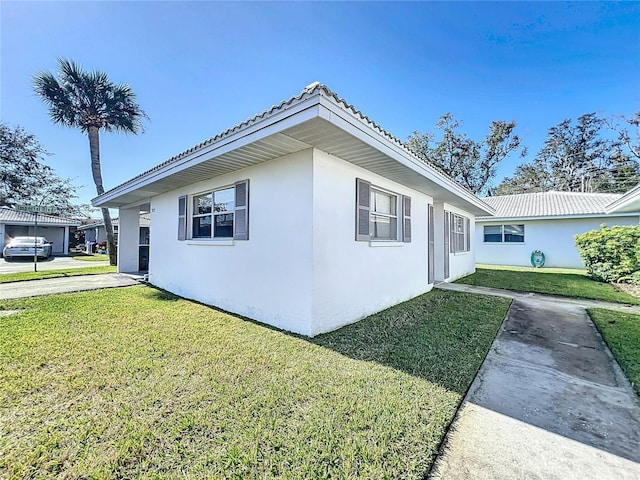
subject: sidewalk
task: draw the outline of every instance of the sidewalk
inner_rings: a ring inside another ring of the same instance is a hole
[[[433,287],[443,290],[482,294],[517,299],[536,299],[549,302],[554,302],[574,305],[586,308],[600,308],[619,311],[627,313],[640,314],[640,305],[633,305],[609,302],[597,300],[549,295],[527,292],[521,292],[494,288],[452,283],[438,283]]]
[[[514,295],[514,299],[503,325],[457,414],[429,479],[465,480],[558,479],[565,480],[640,479],[640,401],[604,343],[582,306],[553,297]],[[466,291],[484,294],[486,289],[464,286]],[[504,292],[490,292],[504,296]]]
[[[0,284],[0,300],[65,293],[137,285],[142,278],[141,276],[135,275],[112,273],[107,274],[89,275],[45,279],[6,283]]]

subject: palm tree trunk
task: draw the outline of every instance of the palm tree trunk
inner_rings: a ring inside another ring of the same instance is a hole
[[[104,192],[102,181],[99,145],[99,131],[98,127],[90,126],[88,132],[90,147],[91,163],[92,173],[98,196]],[[115,239],[110,213],[108,208],[101,208],[107,239],[107,249],[111,266],[117,264],[117,252]]]

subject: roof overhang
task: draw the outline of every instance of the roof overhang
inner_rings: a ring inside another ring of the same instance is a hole
[[[639,212],[620,213],[610,214],[603,212],[599,213],[570,215],[557,215],[537,216],[515,217],[500,217],[494,216],[488,217],[484,216],[476,217],[476,223],[503,223],[508,222],[529,221],[552,220],[579,219],[590,218],[610,218],[635,216],[639,215]]]
[[[608,205],[606,208],[606,213],[640,213],[640,184],[630,190],[617,200]]]
[[[306,149],[316,148],[459,208],[476,215],[491,215],[496,212],[472,193],[432,166],[413,155],[398,141],[324,87],[316,85],[289,101],[177,156],[93,199],[92,204],[97,207],[121,208],[149,202],[152,197],[208,178],[212,178]]]

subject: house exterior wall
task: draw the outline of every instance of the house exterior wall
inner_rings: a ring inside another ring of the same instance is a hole
[[[467,211],[461,209],[448,204],[444,202],[444,210],[458,214],[469,219],[470,233],[470,251],[453,253],[449,252],[445,254],[449,256],[449,275],[444,281],[452,281],[475,272],[475,266],[476,260],[474,234],[475,216]]]
[[[534,220],[485,221],[477,222],[476,228],[477,262],[481,264],[525,266],[531,266],[530,259],[532,251],[539,250],[545,254],[545,267],[578,268],[585,268],[582,260],[575,246],[574,235],[599,228],[603,223],[610,227],[616,225],[637,225],[639,220],[638,214],[630,216],[607,216],[584,218],[569,218]],[[502,225],[505,224],[525,224],[524,243],[490,243],[484,242],[484,225]]]
[[[312,308],[313,318],[312,335],[330,331],[428,291],[432,287],[427,280],[427,205],[433,202],[432,198],[314,148],[313,155],[313,304]],[[412,239],[410,243],[392,242],[355,241],[356,192],[356,178],[367,180],[373,185],[393,192],[411,197],[411,221]]]
[[[312,150],[308,149],[219,177],[204,181],[151,198],[151,223],[153,227],[153,240],[150,245],[149,280],[153,284],[182,296],[193,299],[291,331],[311,336],[312,248]],[[222,243],[177,240],[178,196],[192,195],[227,186],[249,178],[249,240]]]

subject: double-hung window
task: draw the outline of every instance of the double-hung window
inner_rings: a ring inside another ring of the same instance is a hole
[[[249,240],[249,179],[236,182],[233,186],[219,189],[191,196],[184,195],[178,198],[178,240],[197,239],[220,239]],[[187,233],[188,229],[190,219],[191,232],[190,237]]]
[[[399,199],[397,194],[385,191],[372,187],[370,197],[370,236],[371,240],[380,240],[397,241],[399,237],[399,228],[398,215]]]
[[[193,201],[192,238],[233,238],[234,209],[234,187],[233,187],[194,196]]]
[[[463,216],[452,212],[445,212],[445,216],[449,216],[449,230],[450,236],[449,245],[451,253],[467,252],[470,251],[471,244],[470,237],[470,222],[469,218]]]
[[[356,179],[356,241],[393,242],[411,242],[411,197],[392,192],[372,185],[367,180]]]
[[[511,224],[507,225],[488,225],[484,226],[484,243],[523,243],[525,233],[524,224]]]

